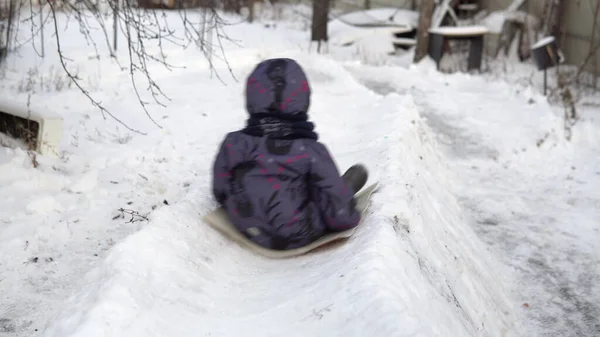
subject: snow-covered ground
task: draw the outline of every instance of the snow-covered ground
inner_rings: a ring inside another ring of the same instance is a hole
[[[200,51],[163,45],[168,62],[183,68],[151,67],[153,77],[170,98],[165,108],[153,104],[147,109],[162,128],[149,121],[133,93],[128,73],[103,53],[98,61],[71,20],[69,29],[61,32],[61,43],[87,89],[114,115],[148,135],[134,133],[110,119],[105,119],[65,77],[53,52],[53,39],[46,38],[46,58],[41,62],[30,46],[10,58],[0,98],[23,103],[31,96],[31,108],[52,110],[66,119],[61,158],[37,157],[37,168],[23,149],[0,149],[0,336],[274,336],[282,334],[296,336],[517,336],[592,332],[597,321],[598,229],[597,159],[598,129],[592,121],[581,121],[570,144],[561,138],[562,119],[535,91],[518,91],[514,85],[472,76],[438,74],[429,62],[407,69],[396,67],[377,68],[306,52],[308,33],[278,25],[274,28],[245,24],[230,25],[225,32],[237,42],[224,44],[234,80],[224,62],[215,63],[223,83],[213,76]],[[274,261],[250,254],[201,223],[201,216],[216,206],[209,193],[212,161],[223,134],[244,125],[242,90],[245,76],[260,59],[281,56],[296,58],[307,71],[314,93],[310,114],[324,143],[328,145],[342,170],[357,161],[367,163],[373,179],[383,183],[363,224],[353,239],[336,248],[293,259]],[[166,14],[171,29],[182,20],[176,11]],[[128,64],[124,39],[120,36],[121,67]],[[539,147],[535,143],[551,133]]]

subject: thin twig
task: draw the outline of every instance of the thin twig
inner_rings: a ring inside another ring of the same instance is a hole
[[[96,101],[89,93],[86,89],[82,87],[77,76],[72,74],[68,69],[61,49],[60,38],[58,32],[58,28],[56,14],[53,3],[49,2],[50,9],[53,17],[57,47],[57,50],[62,68],[66,73],[67,75],[79,89],[90,101],[93,105],[97,107],[102,113],[108,115],[120,124],[126,128],[131,131],[140,134],[145,135],[147,134],[132,128],[126,124],[107,110],[102,106],[101,102]]]

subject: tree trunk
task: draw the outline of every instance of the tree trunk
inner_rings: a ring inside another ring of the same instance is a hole
[[[367,9],[371,9],[371,1],[369,0],[365,0],[364,3],[364,8]]]
[[[563,34],[563,22],[562,18],[564,14],[565,10],[565,0],[547,0],[547,1],[544,7],[543,20],[543,32],[545,36],[551,35],[555,37],[557,44],[560,46]]]
[[[215,0],[200,0],[199,4],[199,7],[204,8],[216,8],[216,5]]]
[[[235,2],[236,4],[237,0],[226,0],[224,1],[223,2],[223,9],[225,12],[229,12],[231,13],[236,11],[236,7]]]
[[[418,27],[417,41],[415,49],[415,53],[414,57],[413,62],[416,63],[420,61],[428,55],[429,41],[429,33],[428,31],[431,25],[432,18],[435,6],[434,0],[421,0]]]
[[[313,9],[312,22],[311,37],[311,41],[318,41],[318,52],[320,52],[321,42],[328,41],[328,24],[329,4],[329,0],[313,0]]]
[[[241,14],[242,0],[226,0],[224,1],[223,2],[223,10],[226,12]]]
[[[553,19],[552,34],[557,38],[559,47],[563,47],[566,36],[566,30],[564,17],[566,13],[566,1],[562,0],[557,0],[556,10]]]
[[[255,11],[254,13],[255,7],[255,0],[247,0],[247,4],[249,11],[248,18],[248,22],[252,23],[254,21]]]

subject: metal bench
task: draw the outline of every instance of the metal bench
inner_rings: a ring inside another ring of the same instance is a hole
[[[432,57],[436,63],[437,68],[439,71],[440,62],[443,56],[445,43],[448,40],[468,40],[470,43],[468,61],[468,70],[476,69],[480,71],[483,52],[484,42],[484,35],[489,32],[488,28],[484,26],[446,26],[442,27],[432,28],[429,31],[430,36],[428,49],[430,57]]]

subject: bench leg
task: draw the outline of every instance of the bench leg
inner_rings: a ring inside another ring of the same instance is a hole
[[[443,56],[444,52],[444,36],[439,34],[431,34],[430,32],[429,39],[429,47],[428,49],[430,57],[436,62],[437,71],[440,67],[440,62]]]
[[[470,44],[468,60],[468,70],[476,69],[481,71],[481,67],[484,43],[483,36],[479,36],[471,39]]]

